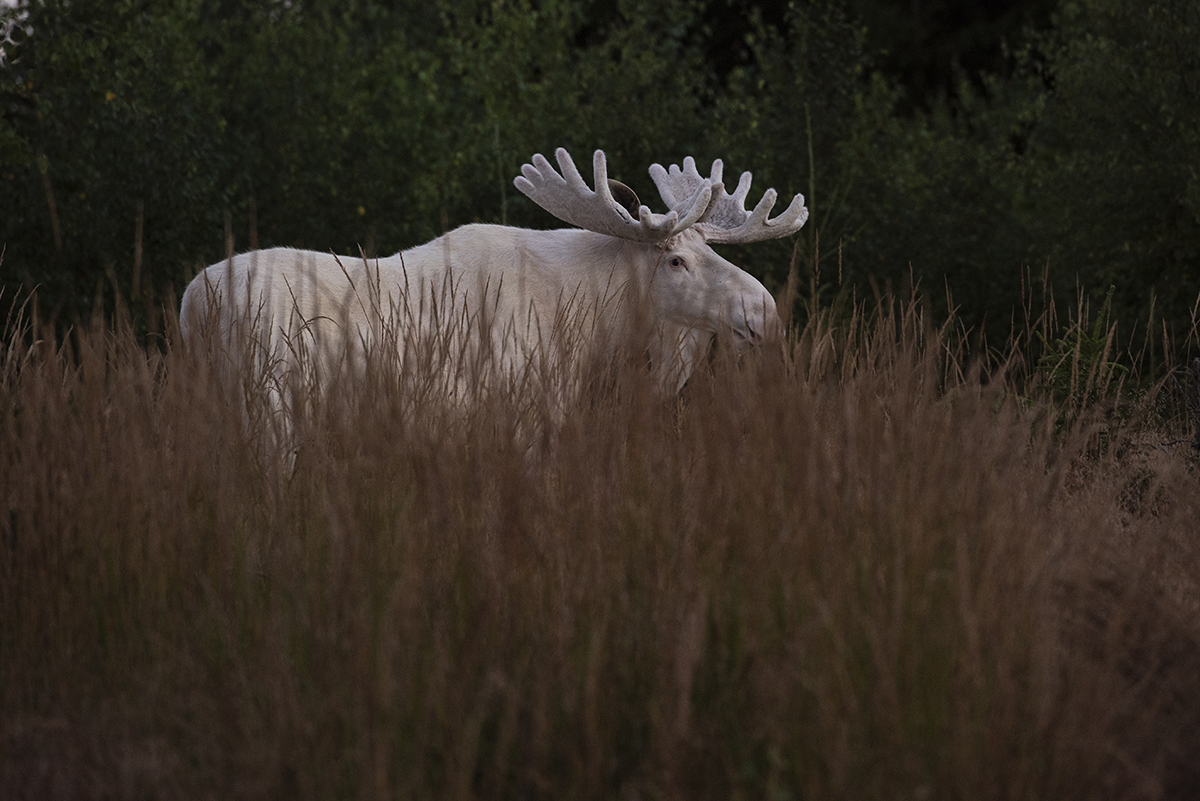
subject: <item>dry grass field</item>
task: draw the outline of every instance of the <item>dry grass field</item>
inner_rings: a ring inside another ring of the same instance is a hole
[[[82,326],[60,341],[18,313],[8,318],[0,359],[0,798],[757,799],[1144,799],[1200,797],[1200,496],[1191,448],[1158,443],[1189,434],[1167,386],[1115,405],[1114,390],[1070,413],[995,367],[979,371],[948,328],[930,328],[918,307],[886,301],[810,322],[783,346],[737,361],[719,352],[675,400],[657,397],[635,361],[574,401],[553,425],[535,419],[538,400],[497,392],[450,413],[377,380],[339,387],[336,400],[313,398],[291,457],[272,455],[264,416],[246,420],[205,359],[187,355],[168,330],[163,346],[140,344],[125,323]]]

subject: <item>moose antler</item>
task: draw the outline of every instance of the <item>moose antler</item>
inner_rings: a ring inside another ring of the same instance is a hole
[[[558,148],[555,152],[561,176],[541,153],[533,155],[532,162],[522,166],[522,175],[514,179],[515,187],[540,206],[562,220],[594,232],[645,243],[659,243],[694,225],[709,209],[714,187],[705,179],[695,182],[688,190],[675,193],[668,202],[670,210],[667,214],[655,214],[645,205],[637,205],[636,195],[621,184],[617,184],[622,195],[621,200],[614,199],[607,173],[604,151],[595,150],[593,161],[595,190],[589,189],[566,149]],[[636,207],[637,219],[630,211]]]
[[[679,198],[695,191],[696,187],[707,184],[713,188],[709,206],[697,221],[695,227],[709,243],[747,243],[788,236],[801,228],[809,216],[802,194],[797,194],[784,212],[773,219],[767,218],[775,203],[778,195],[773,188],[767,190],[752,212],[745,210],[745,202],[752,180],[751,172],[743,172],[733,195],[726,193],[722,179],[723,163],[719,158],[713,161],[710,177],[705,178],[698,173],[694,159],[689,156],[684,159],[682,170],[678,165],[671,165],[669,170],[656,163],[650,167],[650,174],[664,201],[671,207]]]

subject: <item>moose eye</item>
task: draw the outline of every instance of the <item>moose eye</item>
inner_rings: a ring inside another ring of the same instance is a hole
[[[684,259],[678,256],[675,256],[671,258],[669,263],[672,268],[677,269],[686,269],[687,265]]]

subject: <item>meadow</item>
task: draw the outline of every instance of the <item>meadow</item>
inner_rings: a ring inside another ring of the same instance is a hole
[[[1174,386],[1189,379],[1112,369],[1116,355],[1084,352],[1084,327],[1057,363],[1030,355],[1065,329],[1043,317],[980,359],[953,322],[934,326],[921,304],[884,296],[811,318],[782,344],[741,360],[719,351],[676,399],[656,395],[635,359],[575,401],[551,429],[524,419],[538,404],[499,392],[448,415],[379,380],[341,386],[337,403],[314,398],[292,459],[273,458],[262,419],[249,426],[207,360],[180,347],[170,313],[157,337],[138,334],[121,314],[58,336],[12,302],[0,358],[0,798],[911,799],[1194,799],[1200,787],[1200,502],[1188,418]]]

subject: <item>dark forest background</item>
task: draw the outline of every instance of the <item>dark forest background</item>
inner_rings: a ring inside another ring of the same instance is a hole
[[[4,33],[0,81],[0,280],[9,299],[35,286],[43,313],[68,323],[120,294],[136,309],[170,305],[196,270],[235,249],[280,245],[385,256],[473,219],[550,228],[556,223],[515,191],[510,181],[530,155],[564,145],[579,159],[598,146],[608,151],[611,172],[658,206],[646,167],[695,155],[702,168],[719,156],[731,172],[754,171],[756,188],[805,193],[813,216],[799,238],[805,265],[820,261],[805,303],[917,284],[936,313],[954,306],[973,329],[1000,338],[1043,296],[1043,276],[1069,317],[1080,292],[1098,304],[1109,292],[1124,341],[1163,341],[1192,330],[1200,275],[1200,9],[1195,0],[995,0],[972,3],[947,0],[541,0],[386,2],[382,0],[26,0],[0,12]],[[795,243],[789,239],[727,253],[773,289],[784,281]]]

